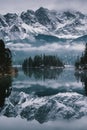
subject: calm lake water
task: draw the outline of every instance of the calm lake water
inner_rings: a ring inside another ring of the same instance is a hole
[[[1,86],[0,93],[0,129],[3,130],[9,129],[10,130],[18,130],[16,129],[23,130],[42,130],[46,129],[51,130],[76,130],[74,129],[81,130],[86,130],[87,128],[87,122],[86,124],[87,116],[87,74],[84,72],[79,72],[81,73],[75,72],[75,71],[73,67],[69,68],[61,69],[37,69],[23,70],[20,68],[18,68],[18,74],[14,77],[6,76],[2,78],[0,78],[0,88]]]

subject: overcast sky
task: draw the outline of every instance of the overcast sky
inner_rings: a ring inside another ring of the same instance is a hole
[[[36,10],[37,9],[40,7],[44,7],[50,9],[63,10],[68,9],[72,9],[82,11],[82,12],[87,14],[87,0],[0,0],[0,14],[5,14],[9,12],[14,12],[19,13],[23,11],[26,11],[28,9]]]

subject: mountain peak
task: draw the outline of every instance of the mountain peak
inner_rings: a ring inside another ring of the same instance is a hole
[[[41,7],[40,8],[36,10],[36,12],[39,11],[43,12],[44,11],[49,11],[47,8]]]
[[[78,11],[69,10],[65,10],[60,12],[59,10],[59,12],[55,10],[50,10],[46,8],[42,7],[41,7],[35,11],[31,10],[24,11],[19,15],[18,15],[15,13],[8,13],[5,15],[0,15],[0,36],[3,37],[1,36],[5,37],[5,33],[8,38],[9,39],[13,38],[12,39],[12,40],[17,38],[17,36],[14,35],[16,34],[15,32],[19,33],[19,39],[28,38],[32,35],[35,37],[35,36],[40,34],[47,35],[47,34],[59,37],[60,38],[65,38],[69,39],[72,38],[79,37],[87,33],[87,27],[86,29],[87,23],[87,16]],[[2,32],[6,32],[4,33]]]
[[[45,25],[50,24],[50,20],[49,15],[50,11],[48,9],[41,7],[37,10],[36,10],[35,14],[40,24]]]
[[[14,22],[15,22],[18,16],[16,13],[6,13],[8,14],[4,15],[4,17],[6,20],[6,21],[10,27]]]
[[[72,11],[66,11],[65,10],[64,15],[68,17],[66,18],[72,18],[70,17],[75,18],[75,13],[74,15]]]
[[[27,10],[27,13],[32,14],[36,13],[32,10]]]
[[[68,18],[75,18],[73,19],[78,18],[84,18],[86,16],[84,14],[76,10],[67,10],[63,12],[62,13]]]
[[[29,24],[27,25],[32,24],[36,22],[37,22],[37,17],[36,19],[35,12],[32,10],[27,10],[27,12],[22,12],[21,15],[22,16],[20,16],[24,23]]]

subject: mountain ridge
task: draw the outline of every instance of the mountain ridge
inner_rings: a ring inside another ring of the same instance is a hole
[[[0,15],[0,37],[6,41],[11,41],[21,39],[21,40],[26,38],[30,40],[32,36],[34,38],[40,34],[52,36],[56,36],[58,38],[70,39],[74,39],[82,36],[87,34],[87,16],[78,11],[74,11],[66,10],[68,11],[59,12],[55,10],[49,10],[45,8],[41,7],[35,11],[31,10],[23,11],[20,15],[15,13],[8,13],[4,15]]]

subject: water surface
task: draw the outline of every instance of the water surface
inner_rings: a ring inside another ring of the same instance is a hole
[[[76,129],[78,130],[82,130],[87,128],[86,122],[87,116],[87,96],[86,98],[87,92],[87,74],[83,72],[78,73],[77,71],[76,73],[73,67],[69,68],[61,69],[36,69],[22,70],[22,68],[19,68],[18,75],[15,77],[8,76],[1,78],[0,79],[0,87],[1,85],[0,94],[0,128],[3,130],[8,129],[6,128],[13,130],[20,129],[20,130],[24,129],[28,130],[30,128],[31,130],[40,129],[45,130],[43,129],[55,130],[59,129],[60,130],[72,130]]]

